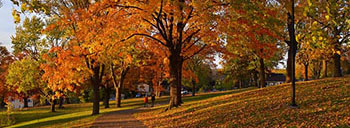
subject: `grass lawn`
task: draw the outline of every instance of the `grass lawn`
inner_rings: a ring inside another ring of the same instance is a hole
[[[122,108],[115,108],[115,102],[111,100],[111,108],[105,109],[101,102],[100,115],[91,116],[92,110],[92,103],[72,104],[64,105],[65,109],[57,109],[56,108],[57,112],[50,112],[50,106],[39,107],[31,108],[23,110],[16,110],[11,114],[15,119],[15,124],[8,127],[21,127],[25,128],[32,127],[88,127],[92,124],[95,119],[103,114],[114,111],[136,108],[142,106],[143,100],[141,97],[136,99],[132,99],[122,100]],[[7,114],[6,111],[1,111],[0,115],[4,116]],[[164,101],[166,97],[161,99]]]
[[[101,102],[100,109],[100,115],[91,116],[92,108],[92,103],[70,104],[64,105],[65,109],[57,109],[56,108],[57,112],[50,112],[50,106],[38,107],[20,110],[14,110],[11,114],[15,119],[15,124],[7,127],[21,127],[25,128],[32,127],[75,127],[87,127],[91,126],[95,119],[100,116],[104,114],[109,112],[130,109],[134,109],[143,106],[143,98],[136,98],[132,99],[122,100],[122,108],[115,108],[115,101],[111,101],[111,108],[105,109]],[[222,92],[206,93],[198,94],[196,97],[186,96],[185,95],[184,102],[188,102],[197,101],[208,99],[214,97],[235,93],[253,89],[255,88],[246,88],[246,89],[226,91]],[[161,98],[156,100],[157,103],[165,104],[168,103],[168,96],[164,96]],[[6,111],[1,111],[0,116],[6,116]]]
[[[291,91],[292,89],[290,84],[285,84],[269,87],[262,89],[256,89],[228,94],[212,98],[208,97],[207,99],[199,97],[193,97],[185,98],[184,104],[180,107],[164,112],[162,111],[168,106],[164,105],[149,110],[145,110],[135,114],[136,118],[140,120],[149,127],[229,127],[250,127],[254,128],[259,127],[350,127],[350,76],[342,78],[330,78],[305,82],[298,82],[296,88],[296,92],[298,108],[291,108],[289,104],[291,100]]]

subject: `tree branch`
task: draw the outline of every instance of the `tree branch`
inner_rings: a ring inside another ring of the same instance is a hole
[[[186,52],[188,50],[193,46],[195,46],[193,45],[200,41],[201,38],[198,38],[198,39],[194,41],[191,45],[186,48],[185,48],[184,52]]]
[[[190,56],[184,58],[183,60],[186,60],[191,58],[202,51],[203,49],[204,51],[204,49],[207,45],[206,43],[205,45],[200,48],[200,49]]]
[[[125,39],[121,40],[121,42],[125,41],[135,36],[144,36],[152,39],[156,41],[165,46],[167,46],[165,43],[160,40],[156,38],[146,34],[142,34],[136,33],[137,34],[133,34]]]

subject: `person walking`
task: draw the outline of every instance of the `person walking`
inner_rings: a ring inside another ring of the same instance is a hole
[[[155,102],[155,94],[153,92],[151,96],[152,106],[150,107],[153,107]]]
[[[145,94],[144,101],[144,107],[147,107],[148,102],[148,98],[147,94]]]

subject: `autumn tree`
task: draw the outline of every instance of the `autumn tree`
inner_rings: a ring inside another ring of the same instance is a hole
[[[36,61],[34,61],[30,58],[24,58],[24,59],[13,62],[15,63],[10,64],[8,71],[8,75],[6,77],[6,82],[8,85],[9,89],[15,90],[19,93],[23,94],[24,106],[24,107],[28,107],[28,104],[27,99],[36,92],[45,88],[45,84],[41,81],[40,75],[41,76],[40,72],[39,63]]]
[[[15,35],[11,37],[14,50],[14,53],[27,52],[28,52],[31,57],[35,60],[38,60],[41,53],[45,48],[46,46],[46,42],[42,38],[42,31],[44,27],[44,24],[41,19],[35,16],[31,17],[33,18],[25,18],[25,19],[22,25],[18,26],[17,26]]]
[[[334,70],[333,75],[335,77],[339,77],[343,75],[341,69],[341,57],[343,52],[344,54],[344,45],[345,43],[346,45],[350,38],[350,31],[349,33],[350,24],[348,19],[350,18],[349,10],[349,6],[350,2],[345,0],[340,0],[342,1],[337,0],[323,1],[325,0],[318,1],[312,0],[308,0],[308,6],[305,10],[307,16],[317,23],[319,28],[321,28],[323,32],[327,34],[328,35],[324,38],[330,38],[330,44],[332,48],[333,55],[332,60],[333,58],[333,66]]]
[[[122,89],[124,88],[124,84],[126,77],[127,74],[131,68],[138,66],[140,61],[138,57],[138,53],[139,49],[136,49],[135,46],[131,46],[133,47],[126,47],[118,49],[113,49],[113,52],[110,52],[114,54],[115,55],[109,55],[110,59],[111,60],[106,62],[110,62],[109,68],[110,67],[113,85],[116,91],[116,107],[121,107],[121,98]]]
[[[168,109],[175,107],[180,106],[182,102],[181,97],[181,77],[184,62],[201,51],[207,46],[216,45],[214,42],[216,38],[212,39],[217,36],[217,30],[215,29],[218,25],[215,19],[220,17],[219,11],[222,9],[223,3],[216,1],[205,1],[207,2],[197,1],[178,0],[174,1],[163,1],[151,0],[153,1],[142,2],[136,1],[129,5],[132,6],[137,7],[138,16],[141,21],[142,26],[140,30],[134,33],[131,37],[139,36],[140,37],[145,37],[146,40],[152,40],[152,41],[160,44],[168,50],[165,53],[169,62],[170,72],[170,100]]]
[[[210,81],[211,73],[210,75],[211,66],[206,62],[205,57],[198,55],[197,55],[185,62],[184,66],[185,66],[183,70],[184,70],[186,76],[184,76],[183,84],[186,86],[191,88],[192,96],[195,96],[197,88],[204,88],[205,85],[209,85]],[[210,59],[209,61],[211,61]]]
[[[3,46],[0,46],[0,108],[2,108],[4,107],[7,96],[7,93],[9,93],[9,91],[7,87],[8,85],[6,83],[6,77],[8,73],[8,68],[10,63],[12,62],[13,58],[9,51]],[[0,44],[1,45],[1,42]]]
[[[62,25],[61,30],[65,30],[70,32],[63,35],[69,40],[70,44],[62,49],[70,51],[78,49],[73,46],[80,46],[85,42],[78,41],[79,37],[80,36],[75,34],[80,30],[83,30],[77,26],[77,20],[71,19],[71,22],[65,22],[64,23],[65,19],[69,19],[72,14],[76,11],[80,10],[81,11],[88,8],[92,1],[78,0],[80,1],[72,0],[59,1],[51,0],[46,1],[26,0],[12,0],[13,3],[18,6],[21,6],[21,11],[15,11],[14,14],[15,19],[18,20],[20,13],[34,13],[41,14],[46,17],[51,17],[56,16],[60,22],[54,25],[47,30],[51,30],[56,25]],[[105,66],[97,62],[96,58],[90,58],[92,53],[90,55],[87,48],[82,46],[84,48],[79,49],[79,53],[84,53],[78,56],[84,59],[83,63],[88,68],[87,72],[91,72],[90,79],[91,85],[93,88],[94,93],[94,97],[93,114],[99,114],[99,88],[101,84],[103,71]],[[65,61],[68,63],[63,65],[69,65],[74,62]],[[81,70],[86,69],[85,67]],[[66,39],[61,39],[62,41]],[[70,41],[73,39],[75,41]]]
[[[237,56],[245,56],[239,54],[246,54],[247,49],[250,52],[247,54],[252,54],[256,56],[257,60],[259,74],[260,84],[261,87],[265,87],[266,77],[265,79],[266,71],[265,61],[271,58],[276,53],[278,44],[278,40],[280,37],[281,24],[282,22],[278,19],[279,13],[277,13],[278,7],[277,9],[273,3],[256,1],[244,1],[246,2],[238,1],[231,1],[231,7],[227,10],[228,24],[228,28],[221,28],[226,32],[227,36],[228,43],[227,47],[240,47],[241,49],[236,48],[237,51],[230,51]]]

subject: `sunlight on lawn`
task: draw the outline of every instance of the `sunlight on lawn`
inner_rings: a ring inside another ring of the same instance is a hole
[[[125,100],[122,108],[118,108],[114,107],[115,102],[113,100],[111,103],[111,108],[106,109],[101,106],[99,115],[91,116],[92,104],[90,103],[65,105],[65,109],[59,109],[55,113],[49,112],[50,107],[31,108],[27,110],[21,110],[23,111],[18,110],[12,113],[16,120],[16,124],[9,127],[86,127],[90,126],[95,119],[103,114],[114,111],[129,109],[140,107],[142,103],[142,99],[131,99],[129,100]]]
[[[247,90],[207,99],[195,100],[186,102],[180,107],[166,112],[162,111],[168,106],[162,106],[149,110],[134,114],[136,118],[142,121],[149,127],[306,127],[350,127],[350,115],[348,107],[350,104],[349,100],[350,94],[350,76],[342,78],[330,78],[312,81],[297,83],[297,101],[299,108],[293,109],[289,107],[290,101],[291,88],[290,84],[285,84],[259,89]]]

